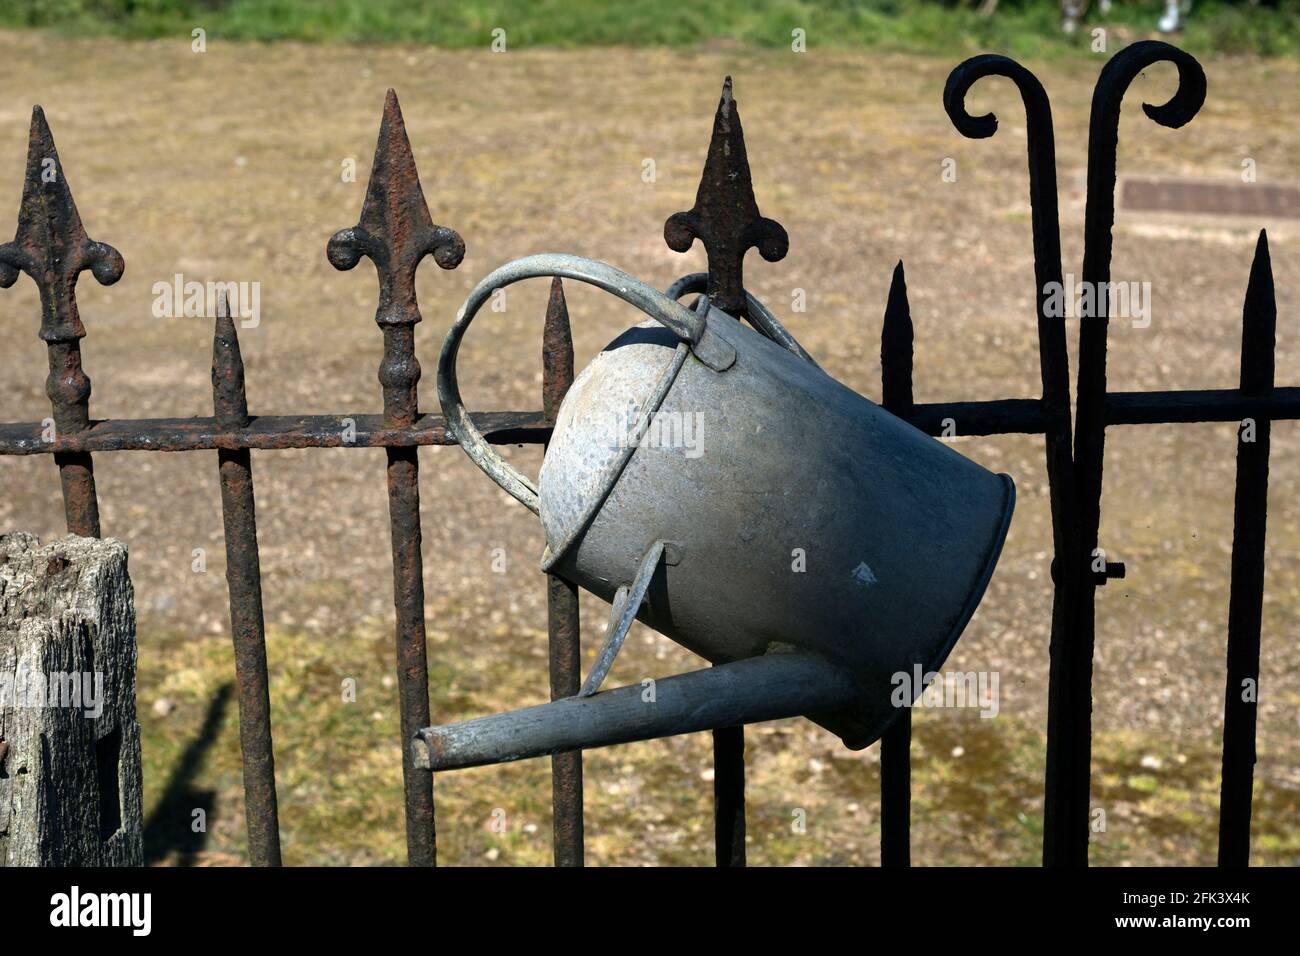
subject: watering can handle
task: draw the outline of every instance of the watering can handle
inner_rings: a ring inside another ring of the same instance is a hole
[[[767,338],[816,367],[821,368],[816,361],[763,303],[748,290],[744,290],[750,324]],[[666,291],[667,296],[676,300],[689,293],[704,293],[708,284],[708,273],[700,272],[685,275],[674,282]]]
[[[473,462],[508,493],[536,514],[539,510],[537,485],[501,457],[476,427],[464,405],[458,386],[456,363],[460,342],[477,312],[496,290],[527,278],[558,276],[582,281],[612,293],[661,323],[682,341],[689,344],[696,357],[712,369],[723,371],[735,362],[735,349],[718,335],[709,332],[705,314],[693,312],[652,287],[605,263],[573,255],[544,253],[513,260],[490,273],[471,291],[443,343],[438,365],[437,390],[447,427]]]

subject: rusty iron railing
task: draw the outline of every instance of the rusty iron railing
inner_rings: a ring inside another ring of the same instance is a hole
[[[326,256],[344,271],[369,257],[380,277],[376,321],[384,333],[383,414],[250,416],[236,330],[224,300],[217,310],[212,371],[214,414],[211,418],[96,420],[89,416],[90,383],[81,366],[75,281],[88,268],[102,285],[118,281],[125,265],[115,248],[86,237],[41,108],[33,111],[26,175],[15,240],[0,246],[0,287],[10,287],[22,270],[38,284],[42,311],[40,336],[48,345],[53,423],[0,424],[0,455],[52,454],[60,474],[68,530],[80,535],[100,535],[92,453],[119,451],[218,451],[250,859],[256,866],[281,863],[251,455],[252,450],[333,447],[386,448],[408,857],[413,866],[436,862],[432,775],[412,767],[408,740],[431,720],[424,622],[417,448],[454,443],[439,415],[418,412],[415,270],[427,254],[446,270],[459,265],[465,246],[458,234],[431,221],[395,93],[389,91],[360,222],[330,238]],[[1042,396],[987,401],[916,403],[913,392],[913,333],[902,262],[895,269],[884,314],[881,350],[883,406],[932,436],[959,422],[961,435],[1042,434],[1050,493],[1054,556],[1043,862],[1048,865],[1087,865],[1095,588],[1126,572],[1097,549],[1106,428],[1112,425],[1234,421],[1254,425],[1254,441],[1239,440],[1228,633],[1219,864],[1248,863],[1257,704],[1240,692],[1244,681],[1258,681],[1270,420],[1300,418],[1300,388],[1273,387],[1275,304],[1266,236],[1261,232],[1245,296],[1240,387],[1212,391],[1108,392],[1106,385],[1107,302],[1080,320],[1080,369],[1072,427],[1065,317],[1049,310],[1048,288],[1062,281],[1053,127],[1048,96],[1033,74],[1007,57],[985,54],[957,66],[944,89],[944,108],[962,136],[992,137],[998,120],[965,112],[965,95],[980,78],[1002,75],[1017,85],[1026,111]],[[709,272],[682,281],[740,320],[748,317],[742,260],[751,247],[772,263],[785,256],[789,239],[780,224],[761,216],[755,200],[739,114],[728,77],[718,107],[696,204],[665,222],[664,241],[679,253],[702,241]],[[1106,63],[1094,93],[1090,129],[1083,280],[1098,287],[1109,280],[1120,105],[1129,84],[1147,66],[1166,61],[1178,67],[1179,89],[1167,104],[1143,109],[1155,122],[1175,128],[1192,120],[1206,96],[1205,75],[1194,58],[1167,44],[1147,40],[1129,46]],[[542,410],[478,413],[474,423],[493,443],[544,443],[573,376],[574,356],[563,289],[558,277],[552,284],[544,326]],[[910,864],[910,711],[905,709],[881,742],[881,860],[886,867]],[[714,730],[716,862],[722,867],[745,864],[744,728]],[[551,697],[577,693],[581,661],[577,589],[563,578],[547,575]],[[582,755],[570,752],[552,757],[555,863],[569,867],[583,864]]]

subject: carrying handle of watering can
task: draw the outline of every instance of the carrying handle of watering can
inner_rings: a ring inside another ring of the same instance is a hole
[[[513,260],[490,273],[471,291],[444,340],[438,364],[437,390],[447,427],[474,463],[508,493],[535,513],[539,512],[537,484],[503,459],[474,424],[460,394],[456,365],[459,346],[474,316],[496,290],[524,279],[557,276],[589,283],[624,300],[671,330],[706,366],[721,372],[735,363],[735,348],[708,329],[706,315],[694,312],[650,286],[605,263],[573,255],[546,253]]]
[[[750,324],[764,336],[815,367],[821,368],[816,361],[765,305],[755,295],[744,289]],[[676,300],[689,293],[705,293],[708,283],[708,272],[686,274],[674,282],[666,291],[667,296]]]

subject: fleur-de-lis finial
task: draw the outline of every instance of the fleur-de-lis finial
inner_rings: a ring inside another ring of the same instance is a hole
[[[81,367],[78,340],[85,335],[74,294],[78,275],[88,269],[101,284],[110,285],[120,278],[125,267],[121,255],[112,246],[89,239],[82,224],[42,109],[38,106],[33,109],[24,186],[14,241],[0,245],[0,288],[12,287],[20,271],[28,274],[39,288],[42,314],[39,336],[50,347],[51,369],[46,388],[54,408],[56,425],[64,431],[84,427],[87,421],[90,384]]]
[[[715,117],[712,137],[695,204],[691,210],[674,214],[665,223],[664,236],[669,248],[685,253],[698,237],[707,250],[709,279],[708,292],[712,304],[736,316],[744,315],[746,308],[743,281],[743,259],[749,248],[756,247],[765,260],[776,263],[788,252],[788,237],[784,228],[775,221],[761,216],[755,198],[738,109],[732,94],[732,81],[729,75],[724,83],[721,99]]]
[[[385,333],[385,357],[379,372],[385,395],[385,414],[392,424],[410,424],[416,415],[416,386],[421,372],[414,354],[413,325],[421,320],[416,295],[415,272],[422,259],[430,254],[442,269],[454,269],[464,257],[464,242],[454,230],[434,224],[427,207],[396,94],[388,90],[370,178],[358,225],[337,232],[328,242],[327,257],[335,269],[352,270],[364,255],[374,263],[379,279],[379,300],[375,319]]]

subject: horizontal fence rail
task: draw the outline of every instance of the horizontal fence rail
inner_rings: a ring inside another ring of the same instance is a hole
[[[69,532],[100,535],[92,454],[122,451],[216,451],[221,492],[250,859],[256,866],[281,863],[251,452],[283,448],[386,448],[393,563],[396,667],[400,701],[408,859],[415,866],[437,862],[432,776],[413,766],[407,741],[430,721],[419,510],[418,447],[455,444],[442,416],[418,411],[420,365],[414,350],[415,270],[427,255],[445,270],[457,267],[466,247],[458,234],[430,219],[396,95],[388,91],[366,197],[357,224],[334,235],[326,250],[332,266],[349,270],[368,257],[380,276],[376,319],[384,338],[382,414],[249,415],[236,324],[223,299],[215,319],[212,418],[99,420],[89,417],[90,382],[81,366],[80,340],[85,334],[75,298],[77,276],[87,269],[103,285],[118,281],[125,265],[115,248],[89,239],[82,225],[43,113],[34,109],[15,241],[0,246],[0,288],[28,273],[42,297],[40,337],[47,343],[52,419],[0,425],[0,455],[52,455],[59,471]],[[1106,383],[1106,304],[1080,320],[1080,369],[1072,416],[1065,319],[1049,310],[1047,288],[1062,279],[1053,126],[1048,96],[1032,73],[1006,57],[987,55],[964,61],[949,76],[942,104],[959,133],[975,139],[994,135],[998,118],[967,113],[965,95],[983,77],[1003,77],[1015,83],[1025,107],[1042,395],[1032,398],[932,403],[914,402],[913,327],[902,262],[895,269],[884,314],[881,345],[883,407],[933,437],[1043,434],[1053,530],[1053,580],[1043,861],[1050,865],[1087,865],[1095,589],[1126,570],[1098,549],[1105,429],[1110,426],[1238,421],[1237,473],[1227,645],[1219,863],[1248,863],[1257,705],[1241,688],[1258,684],[1271,420],[1300,419],[1300,388],[1273,386],[1276,308],[1266,235],[1261,232],[1245,297],[1239,387],[1196,391],[1110,392]],[[743,286],[743,262],[750,247],[771,263],[786,256],[786,230],[759,212],[730,76],[718,105],[695,205],[665,222],[664,241],[680,253],[700,239],[709,260],[703,287],[713,305],[775,337]],[[1194,118],[1206,95],[1205,77],[1195,59],[1167,44],[1145,40],[1127,47],[1108,62],[1093,94],[1083,279],[1097,284],[1109,280],[1120,103],[1137,73],[1162,61],[1177,66],[1180,86],[1170,102],[1144,111],[1159,124],[1177,128]],[[544,324],[542,409],[478,413],[472,420],[489,442],[546,445],[575,369],[563,284],[554,279]],[[715,855],[720,867],[746,864],[744,728],[714,729]],[[881,861],[886,866],[910,865],[910,710],[904,709],[881,743]],[[559,576],[547,575],[550,697],[571,697],[579,691],[581,652],[577,587]],[[584,864],[583,762],[576,751],[552,757],[555,863],[572,867]]]
[[[13,455],[57,454],[103,451],[156,451],[173,452],[225,449],[267,450],[309,448],[342,448],[409,447],[455,444],[440,414],[421,414],[408,426],[388,426],[379,414],[280,416],[254,416],[243,426],[223,426],[214,418],[115,420],[91,421],[84,430],[46,440],[41,434],[49,430],[41,423],[0,424],[0,454]],[[546,443],[552,427],[542,412],[487,412],[475,414],[474,421],[491,442],[503,444]]]
[[[0,454],[13,456],[114,451],[157,451],[172,452],[229,449],[269,450],[302,448],[442,446],[456,444],[440,414],[421,414],[409,427],[388,428],[380,415],[358,413],[350,415],[254,416],[241,428],[222,427],[214,418],[91,420],[83,431],[47,439],[45,423],[0,423]],[[1124,425],[1239,422],[1245,419],[1300,419],[1300,387],[1282,387],[1266,395],[1253,395],[1234,389],[1192,391],[1108,392],[1104,412],[1106,425]],[[1060,415],[1045,408],[1041,399],[998,400],[915,404],[899,416],[934,437],[987,436],[1006,434],[1046,434]],[[552,423],[543,412],[481,412],[471,415],[476,426],[494,445],[544,444],[550,439]]]

